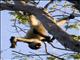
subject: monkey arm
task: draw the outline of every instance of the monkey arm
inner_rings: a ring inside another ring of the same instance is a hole
[[[30,43],[35,42],[36,43],[40,43],[42,42],[38,39],[34,38],[17,38],[16,37],[17,41],[21,42]]]
[[[32,38],[19,38],[12,36],[10,40],[11,44],[10,48],[15,48],[17,42],[21,42],[30,43],[42,43],[42,41],[38,39]]]

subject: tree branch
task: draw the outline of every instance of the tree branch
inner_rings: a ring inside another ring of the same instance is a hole
[[[72,50],[61,48],[56,47],[51,43],[49,43],[53,48],[61,50],[70,51]]]
[[[22,11],[29,12],[36,16],[38,20],[40,20],[44,26],[48,31],[48,32],[54,36],[63,46],[72,50],[72,51],[79,52],[80,54],[80,42],[79,41],[75,41],[71,36],[64,31],[56,24],[44,13],[45,12],[40,9],[35,7],[36,6],[26,5],[27,6],[22,5],[18,5],[8,4],[0,3],[0,10],[7,10],[18,11]]]

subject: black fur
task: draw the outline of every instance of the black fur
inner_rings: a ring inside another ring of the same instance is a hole
[[[41,44],[39,43],[30,43],[28,44],[29,48],[30,48],[34,50],[36,50],[40,48],[41,46]]]
[[[13,35],[10,39],[11,44],[10,48],[15,48],[16,42],[14,42],[15,37]]]

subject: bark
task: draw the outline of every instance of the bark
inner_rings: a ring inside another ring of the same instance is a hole
[[[7,10],[18,11],[22,11],[29,12],[36,16],[38,20],[40,20],[44,26],[48,31],[48,32],[54,36],[63,46],[70,49],[75,52],[79,52],[80,54],[80,41],[75,41],[71,36],[61,29],[58,25],[51,21],[53,20],[49,18],[45,12],[40,9],[35,7],[36,6],[26,5],[27,6],[20,5],[16,5],[8,4],[0,3],[1,7],[0,6],[0,10]]]

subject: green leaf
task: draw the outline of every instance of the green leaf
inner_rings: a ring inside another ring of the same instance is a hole
[[[80,59],[80,54],[73,54],[75,55],[70,55],[75,59]]]
[[[18,19],[19,23],[26,24],[27,23],[29,19],[28,16],[24,16],[24,14],[20,13],[22,12],[16,11],[14,12],[10,12],[10,14],[14,16],[16,19],[17,21]]]
[[[71,35],[73,39],[79,41],[80,40],[80,36],[72,35]]]
[[[48,60],[55,60],[55,57],[47,57]]]

